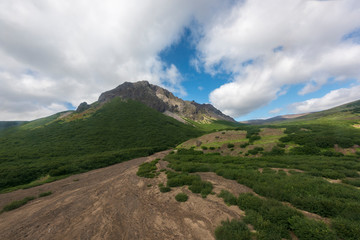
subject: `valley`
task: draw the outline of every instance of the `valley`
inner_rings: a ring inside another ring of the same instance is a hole
[[[0,133],[0,210],[0,239],[215,239],[219,240],[242,239],[260,240],[265,239],[357,239],[360,234],[360,130],[356,127],[360,122],[359,101],[324,111],[257,125],[246,124],[223,120],[225,115],[211,106],[182,101],[160,88],[145,82],[133,85],[128,83],[104,94],[93,104],[82,103],[76,111],[66,111],[51,116],[4,129]],[[135,99],[125,91],[147,96],[148,105]]]

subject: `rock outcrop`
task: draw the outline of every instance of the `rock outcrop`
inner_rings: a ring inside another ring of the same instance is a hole
[[[107,102],[116,97],[119,97],[125,100],[130,99],[140,101],[149,107],[173,117],[178,120],[184,118],[186,118],[195,121],[205,122],[213,120],[224,120],[234,122],[236,121],[234,119],[224,114],[210,104],[199,104],[193,101],[185,101],[175,96],[167,90],[158,86],[151,84],[146,81],[134,82],[136,83],[125,82],[114,89],[101,94],[98,100],[99,103]]]

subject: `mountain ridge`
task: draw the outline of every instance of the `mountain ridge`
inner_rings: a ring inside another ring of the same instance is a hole
[[[219,110],[210,104],[200,104],[193,101],[186,101],[173,95],[170,91],[156,85],[151,84],[147,81],[140,81],[134,83],[126,82],[111,90],[105,92],[101,94],[98,100],[98,103],[102,103],[107,102],[116,97],[119,97],[124,100],[129,99],[139,101],[147,106],[176,119],[180,121],[185,122],[184,118],[199,122],[209,122],[213,120],[223,120],[232,122],[236,122],[233,118],[224,114]],[[90,106],[83,102],[77,109],[86,109]]]

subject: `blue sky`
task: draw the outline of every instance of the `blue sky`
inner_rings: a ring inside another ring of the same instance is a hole
[[[273,117],[277,115],[318,111],[360,99],[360,0],[329,1],[317,0],[308,1],[298,0],[240,0],[195,0],[191,1],[175,0],[137,0],[129,1],[107,0],[94,0],[90,3],[79,0],[67,1],[32,0],[24,1],[2,0],[0,6],[0,120],[31,120],[74,108],[84,101],[91,103],[97,100],[100,94],[127,81],[134,82],[142,80],[164,87],[185,100],[194,100],[200,103],[210,103],[223,112],[239,120]]]

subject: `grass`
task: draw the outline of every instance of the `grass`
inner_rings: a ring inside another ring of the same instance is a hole
[[[169,162],[169,167],[179,172],[173,174],[180,175],[184,185],[191,184],[196,177],[188,173],[203,172],[214,172],[218,175],[228,179],[234,180],[251,188],[258,194],[272,200],[270,202],[246,195],[236,197],[226,193],[219,195],[230,205],[238,205],[241,209],[251,211],[246,213],[245,222],[252,224],[259,233],[258,239],[267,239],[266,236],[274,236],[274,239],[288,238],[289,231],[296,231],[298,235],[306,239],[307,236],[313,236],[313,239],[338,239],[338,235],[348,236],[342,239],[356,239],[360,224],[360,191],[352,185],[330,183],[323,178],[342,179],[349,179],[355,183],[359,180],[360,160],[355,157],[338,157],[289,155],[277,156],[267,156],[256,158],[221,156],[203,153],[191,150],[180,150],[175,154],[169,155],[164,159]],[[283,206],[281,202],[288,202],[299,209],[314,213],[324,217],[330,218],[335,225],[328,226],[303,219],[300,225],[296,224],[297,218],[292,221],[288,220],[298,216],[303,218],[301,214],[288,207]],[[304,172],[289,171],[289,176],[286,172],[271,170],[273,168],[298,169]],[[262,174],[258,168],[263,168]],[[309,225],[313,226],[313,228],[306,227]]]
[[[177,121],[146,106],[136,101],[126,101],[116,98],[94,111],[85,118],[77,117],[79,113],[73,113],[67,117],[58,119],[61,113],[0,132],[0,191],[5,189],[9,190],[14,187],[31,183],[47,175],[51,177],[65,176],[107,166],[134,158],[151,155],[155,152],[171,148],[188,139],[202,135],[203,131]]]
[[[188,199],[188,195],[184,193],[180,193],[175,196],[176,201],[181,202],[186,202]]]
[[[224,130],[228,130],[235,129],[239,127],[243,126],[245,125],[237,122],[232,122],[220,120],[214,120],[208,123],[195,122],[195,121],[189,119],[185,119],[186,121],[200,129],[201,129],[207,132],[219,131]]]
[[[31,196],[27,197],[24,198],[24,199],[16,201],[11,202],[11,203],[4,206],[1,212],[1,213],[4,212],[10,211],[18,208],[22,206],[35,199],[35,197]]]

